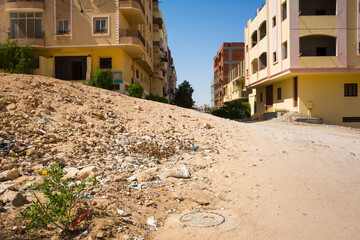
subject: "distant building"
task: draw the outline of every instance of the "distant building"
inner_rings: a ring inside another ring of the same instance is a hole
[[[244,69],[245,71],[244,65],[244,61],[242,61],[237,65],[230,71],[228,79],[229,79],[229,83],[225,86],[225,90],[224,103],[226,104],[235,101],[248,101],[248,95],[245,84],[245,78]]]
[[[310,116],[323,118],[325,123],[356,127],[360,127],[360,98],[359,94],[360,74],[360,1],[334,0],[267,0],[262,9],[258,9],[257,15],[254,20],[249,20],[245,30],[245,70],[245,79],[247,88],[253,90],[249,97],[252,108],[252,118],[262,118],[264,114],[293,111]]]
[[[208,105],[203,105],[199,107],[195,106],[193,108],[194,110],[204,113],[209,113],[210,111],[210,106]]]
[[[229,75],[230,71],[242,61],[244,60],[244,43],[238,42],[232,43],[223,43],[220,49],[217,53],[213,60],[214,68],[214,77],[213,82],[211,87],[212,89],[212,100],[214,107],[221,107],[224,103],[225,90],[225,86],[229,83]]]

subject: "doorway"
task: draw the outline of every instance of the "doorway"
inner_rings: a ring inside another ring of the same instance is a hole
[[[73,56],[69,57],[55,57],[55,78],[63,80],[85,80],[86,78],[87,64],[86,56]]]
[[[267,110],[273,107],[273,85],[269,85],[271,86],[267,86],[266,89],[266,110]]]

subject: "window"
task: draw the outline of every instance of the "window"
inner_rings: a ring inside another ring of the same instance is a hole
[[[287,42],[284,42],[282,45],[283,54],[282,52],[283,59],[287,59],[288,55],[288,51]]]
[[[281,88],[277,88],[277,100],[281,100],[282,98],[282,93]]]
[[[248,45],[246,45],[246,49],[245,47],[246,50],[246,54],[248,51]],[[360,45],[359,44],[359,46],[360,46]]]
[[[282,21],[286,20],[287,18],[287,5],[286,0],[282,5]]]
[[[273,52],[273,63],[277,63],[277,52],[275,52],[277,51]]]
[[[58,35],[68,34],[69,32],[69,27],[68,20],[59,20],[58,23],[58,32],[57,30]]]
[[[139,71],[140,70],[136,69],[136,79],[139,79]]]
[[[344,96],[347,97],[354,97],[358,96],[358,88],[357,84],[345,84],[344,87]]]
[[[275,15],[272,19],[272,26],[275,27],[276,25],[276,17]]]
[[[327,50],[326,47],[317,47],[316,50],[316,56],[327,56],[327,52],[326,54]]]
[[[110,86],[110,90],[117,91],[121,90],[120,89],[120,85],[118,84],[113,84]]]
[[[360,117],[343,117],[343,122],[360,122]]]
[[[260,96],[260,102],[263,102],[263,93],[261,91]]]
[[[11,32],[10,37],[11,39],[24,38],[43,38],[42,21],[42,13],[37,13],[32,12],[28,13],[12,13],[10,14],[11,24]]]
[[[39,69],[39,58],[35,58],[34,61],[34,67],[35,69]]]
[[[103,69],[111,69],[112,67],[112,58],[100,58],[100,68]]]
[[[94,29],[94,34],[108,34],[108,19],[107,17],[105,18],[94,18],[94,23],[93,21]]]

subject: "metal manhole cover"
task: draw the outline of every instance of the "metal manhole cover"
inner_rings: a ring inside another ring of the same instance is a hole
[[[181,217],[180,220],[181,222],[193,227],[198,227],[202,228],[209,227],[213,227],[221,224],[225,221],[224,217],[218,214],[214,213],[205,213],[207,212],[201,213],[196,212],[194,213],[189,213]]]

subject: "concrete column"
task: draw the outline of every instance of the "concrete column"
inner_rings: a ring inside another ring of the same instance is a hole
[[[87,81],[91,80],[91,57],[87,57],[87,64],[86,79]]]

